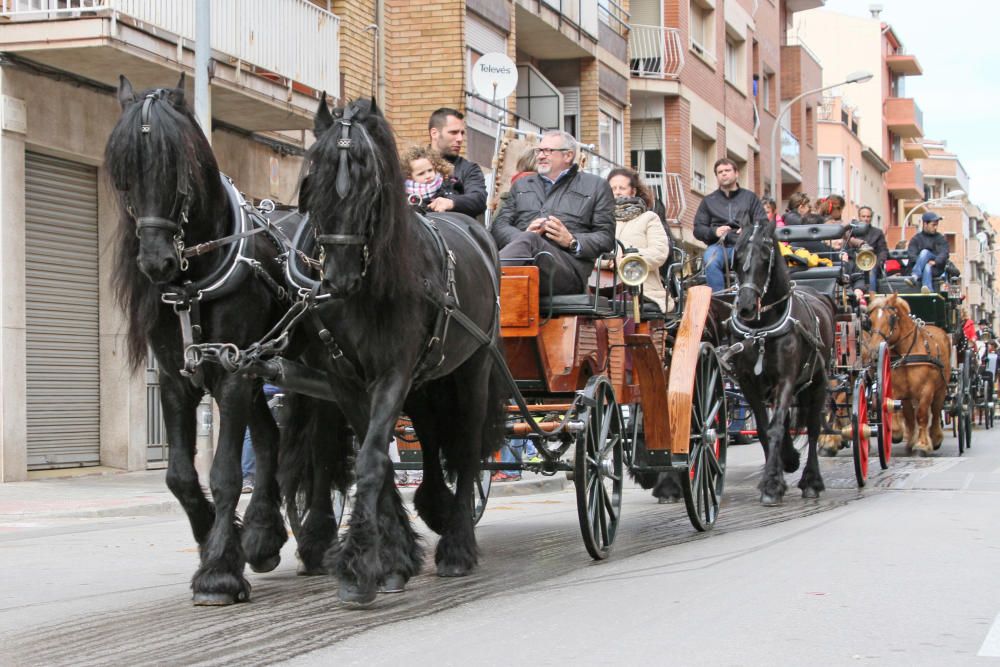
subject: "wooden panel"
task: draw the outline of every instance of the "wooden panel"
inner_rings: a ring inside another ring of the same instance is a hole
[[[504,341],[504,351],[508,367],[516,380],[542,380],[542,373],[538,350],[538,343],[536,338],[513,338]]]
[[[673,454],[688,454],[690,445],[690,424],[695,372],[697,365],[701,340],[711,303],[712,288],[703,285],[690,288],[687,293],[687,300],[673,350],[667,392],[668,409],[671,431],[671,449]]]
[[[626,353],[624,335],[624,319],[608,319],[603,321],[607,328],[609,363],[609,375],[619,402],[623,401],[626,394]]]
[[[511,267],[502,267],[500,294],[501,337],[533,337],[538,335],[539,299],[539,279],[538,268],[533,266],[515,266]]]
[[[539,339],[539,353],[549,389],[554,392],[574,391],[578,388],[576,379],[579,373],[579,361],[592,351],[595,339],[592,325],[586,334],[587,342],[578,345],[578,324],[581,318],[574,315],[552,318],[540,328]],[[584,337],[584,327],[580,325],[580,337]]]
[[[412,429],[412,422],[407,416],[401,416],[397,421],[394,431],[395,438],[398,450],[403,451],[420,451],[420,443]]]
[[[634,334],[625,337],[631,354],[633,372],[639,382],[646,450],[666,450],[671,448],[671,423],[668,419],[667,394],[667,385],[662,358],[658,352],[651,337],[646,334]]]

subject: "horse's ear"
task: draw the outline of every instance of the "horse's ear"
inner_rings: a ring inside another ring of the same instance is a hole
[[[131,82],[124,75],[120,75],[119,86],[118,85],[117,95],[122,111],[128,106],[132,104],[135,100],[133,88]]]
[[[175,106],[180,107],[184,105],[185,101],[185,88],[186,74],[182,71],[177,85],[170,95],[170,100]]]
[[[382,116],[381,110],[378,106],[376,99],[374,97],[370,99],[370,104],[371,112],[375,115]]]
[[[324,90],[321,95],[320,102],[315,115],[314,122],[314,133],[318,138],[333,125],[334,120],[326,101],[326,93]]]

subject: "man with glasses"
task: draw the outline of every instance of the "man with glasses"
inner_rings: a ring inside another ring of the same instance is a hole
[[[768,223],[766,211],[758,198],[752,191],[741,188],[738,183],[739,171],[735,162],[728,158],[721,158],[714,164],[714,171],[720,188],[705,197],[699,205],[694,221],[694,236],[707,245],[703,260],[707,283],[715,293],[724,289],[726,266],[733,260],[733,249],[741,226],[757,222]]]
[[[536,152],[536,173],[520,178],[512,187],[507,201],[494,221],[491,232],[499,248],[501,259],[534,259],[540,270],[540,294],[580,294],[586,291],[587,280],[599,255],[613,251],[615,246],[614,197],[607,181],[595,175],[581,172],[576,162],[577,144],[572,135],[558,130],[544,132]]]
[[[949,249],[946,237],[937,231],[940,216],[933,212],[925,212],[922,217],[923,226],[922,231],[914,235],[907,248],[908,264],[911,275],[906,278],[906,283],[912,287],[916,286],[918,282],[922,282],[922,292],[928,293],[933,291],[933,279],[944,272],[949,258]]]
[[[449,197],[437,196],[428,205],[428,211],[440,212],[451,211],[477,217],[485,213],[487,197],[484,175],[479,165],[459,156],[466,137],[466,126],[463,114],[452,108],[442,107],[430,115],[428,131],[432,147],[454,166],[454,176],[461,186],[461,192]]]

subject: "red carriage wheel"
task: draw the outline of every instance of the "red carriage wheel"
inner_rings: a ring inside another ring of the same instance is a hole
[[[891,462],[892,437],[893,433],[892,414],[891,406],[893,401],[891,374],[891,364],[890,351],[887,343],[883,342],[879,345],[878,362],[878,370],[876,398],[876,402],[880,417],[880,421],[878,433],[878,451],[881,468],[886,470]]]
[[[853,397],[852,424],[852,443],[855,474],[859,489],[864,487],[868,476],[869,457],[868,410],[865,376],[861,375],[855,383]]]

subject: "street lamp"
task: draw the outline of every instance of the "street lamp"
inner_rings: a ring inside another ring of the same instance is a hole
[[[843,85],[866,82],[872,79],[874,75],[866,71],[858,71],[848,75],[846,80],[838,83],[807,91],[802,93],[783,105],[779,111],[773,128],[771,138],[772,158],[771,181],[772,195],[779,207],[782,199],[781,187],[778,180],[779,173],[780,149],[777,140],[779,128],[781,127],[781,119],[796,102],[807,96],[815,94]]]
[[[941,197],[922,202],[909,211],[901,223],[901,239],[905,237],[905,231],[909,218],[918,210],[933,204],[948,200],[964,197],[966,193],[960,189],[956,189],[950,191]]]

